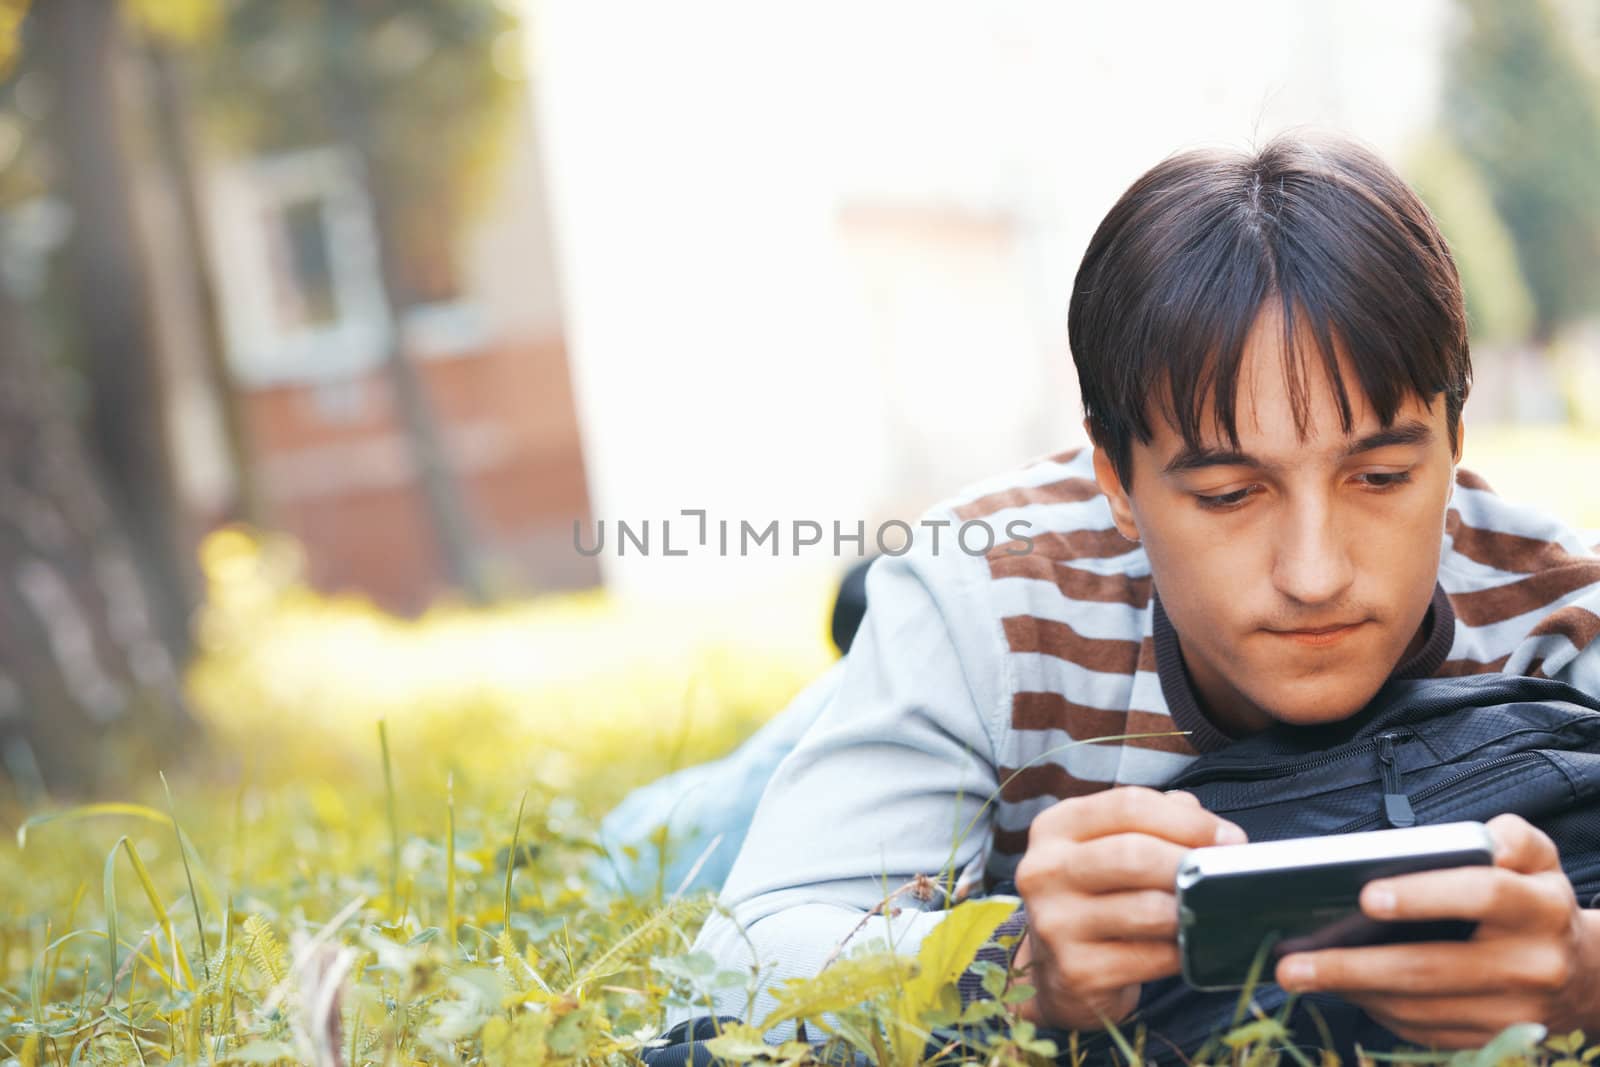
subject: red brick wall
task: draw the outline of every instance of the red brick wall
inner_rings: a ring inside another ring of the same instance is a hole
[[[438,555],[393,409],[387,380],[381,368],[340,384],[277,386],[250,391],[246,408],[273,525],[299,538],[306,548],[311,582],[325,591],[362,591],[393,611],[415,612],[446,590]],[[563,342],[556,338],[540,342],[497,345],[469,355],[417,361],[492,576],[502,592],[580,588],[600,582],[596,560],[580,556],[572,547],[572,522],[590,519],[580,435]]]

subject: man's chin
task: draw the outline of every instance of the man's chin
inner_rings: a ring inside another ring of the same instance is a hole
[[[1350,718],[1365,708],[1381,687],[1381,680],[1369,686],[1362,684],[1335,686],[1325,679],[1302,686],[1287,686],[1270,693],[1258,693],[1256,703],[1268,717],[1278,722],[1300,726],[1326,725]]]

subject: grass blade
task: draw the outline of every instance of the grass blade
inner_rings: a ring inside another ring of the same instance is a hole
[[[399,831],[396,813],[396,801],[391,766],[390,752],[386,726],[386,720],[379,718],[378,725],[387,802],[387,815],[389,824],[391,841],[391,859],[389,881],[389,902],[392,910],[396,899],[398,888],[398,872],[400,856],[400,844]]]
[[[35,965],[30,986],[30,994],[33,1023],[37,1032],[42,1032],[44,1028],[43,993],[41,985],[46,979],[45,971],[50,955],[49,947],[40,955],[40,959]],[[51,931],[50,923],[47,921],[45,937],[48,944]]]
[[[128,839],[124,836],[119,838],[108,853],[103,870],[103,901],[107,928],[109,959],[109,974],[111,978],[111,995],[114,996],[118,967],[117,948],[119,937],[119,928],[115,878],[115,859],[119,848]]]
[[[198,933],[203,971],[207,984],[211,983],[210,978],[207,941],[200,904],[195,889],[195,885],[189,862],[182,831],[179,825],[171,791],[163,771],[158,773],[166,795],[185,873]]]
[[[1252,995],[1260,980],[1268,955],[1281,936],[1275,932],[1265,938],[1257,950],[1246,976],[1246,981],[1240,992],[1230,1026],[1239,1027],[1249,1012],[1252,1001]]]
[[[121,841],[143,889],[172,948],[174,962],[173,975],[181,974],[192,991],[197,988],[192,971],[179,941],[168,911],[148,871],[131,840],[124,836]]]
[[[131,816],[171,827],[179,834],[181,845],[194,855],[197,883],[201,892],[207,894],[206,906],[215,910],[220,908],[220,902],[205,864],[193,844],[170,816],[146,805],[120,802],[107,802],[82,805],[62,811],[33,816],[23,822],[18,828],[16,837],[19,849],[25,848],[29,830],[52,823],[77,821],[107,816]]]
[[[70,930],[74,928],[79,908],[87,890],[87,882],[80,882],[75,893],[69,912],[66,925]],[[48,961],[45,973],[52,976],[56,974],[60,959],[58,947],[56,956]]]
[[[110,815],[131,815],[162,823],[168,822],[167,816],[155,809],[141,804],[118,802],[107,802],[82,805],[63,811],[42,814],[29,817],[17,828],[16,839],[19,850],[26,847],[28,833],[31,829],[59,821],[75,821],[86,818]]]
[[[1082,745],[1122,742],[1139,738],[1155,738],[1186,735],[1188,731],[1177,730],[1160,732],[1124,734],[1072,740],[1044,751],[1024,762],[991,792],[963,830],[953,840],[939,880],[953,887],[955,879],[955,862],[961,846],[990,807],[1000,800],[1004,789],[1016,778],[1031,766],[1041,763],[1054,755]]]
[[[232,1025],[233,980],[235,969],[232,962],[233,938],[232,909],[232,898],[230,894],[223,919],[221,954],[221,965],[223,969],[223,976],[220,1029],[221,1030],[216,1055],[220,1056],[226,1047],[226,1036]]]
[[[519,846],[520,828],[527,798],[527,790],[524,790],[519,803],[507,866],[504,890],[504,929],[509,935],[510,927],[512,878],[516,867]]]
[[[446,886],[447,940],[452,960],[456,959],[456,880],[455,847],[455,813],[453,791],[453,772],[447,775],[447,809],[446,862]]]
[[[1113,1021],[1102,1015],[1101,1020],[1108,1035],[1125,1058],[1128,1067],[1138,1067],[1143,1061]]]

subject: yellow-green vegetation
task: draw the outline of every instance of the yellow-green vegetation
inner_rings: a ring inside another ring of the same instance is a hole
[[[177,764],[128,801],[17,812],[0,860],[0,1060],[25,1066],[127,1063],[506,1064],[631,1063],[659,1033],[669,1001],[706,1005],[718,988],[750,987],[759,976],[723,972],[689,946],[713,901],[662,883],[639,895],[611,895],[595,879],[597,819],[632,786],[727,751],[827,665],[825,588],[737,615],[720,635],[711,621],[622,609],[599,596],[556,597],[479,613],[444,608],[414,622],[385,617],[359,601],[320,597],[299,586],[293,546],[224,533],[203,554],[212,596],[190,689],[212,739],[205,762]],[[708,1047],[729,1061],[801,1066],[856,1055],[873,1064],[1080,1062],[1076,1039],[1054,1044],[1010,1012],[1029,990],[997,966],[979,967],[992,998],[963,1009],[953,983],[1013,904],[1006,898],[963,902],[909,960],[876,943],[840,955],[817,978],[783,985],[774,1013],[727,1027]],[[1328,1064],[1317,1051],[1286,1047],[1279,1019],[1253,1012],[1243,997],[1235,1029],[1199,1062]],[[1525,1027],[1470,1063],[1588,1064],[1581,1034],[1552,1039]],[[928,878],[889,890],[886,909],[933,897],[941,888]],[[766,1047],[760,1035],[781,1020],[801,1020],[807,1040]],[[1118,1059],[1139,1060],[1147,1037],[1117,1034]]]
[[[1496,425],[1468,428],[1462,465],[1483,476],[1495,491],[1513,501],[1537,507],[1555,517],[1584,530],[1600,530],[1600,427],[1580,428],[1557,424],[1553,425]]]

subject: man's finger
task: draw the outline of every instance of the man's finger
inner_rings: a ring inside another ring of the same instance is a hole
[[[1360,899],[1362,911],[1372,918],[1387,920],[1470,919],[1501,927],[1525,929],[1560,926],[1567,919],[1571,904],[1571,891],[1558,879],[1521,873],[1502,867],[1469,866],[1422,872],[1371,881],[1363,888]]]
[[[1560,857],[1558,849],[1548,835],[1518,815],[1507,813],[1494,818],[1485,824],[1495,842],[1494,865],[1529,874],[1560,868]]]
[[[1178,974],[1182,968],[1177,946],[1174,942],[1150,941],[1146,942],[1111,942],[1080,946],[1080,964],[1083,971],[1096,977],[1108,988],[1152,981]]]
[[[1066,874],[1073,888],[1082,893],[1099,894],[1130,890],[1172,890],[1179,864],[1187,850],[1183,846],[1143,833],[1117,833],[1084,842],[1073,847]]]
[[[1515,991],[1545,989],[1561,978],[1566,962],[1554,947],[1511,938],[1487,942],[1441,942],[1364,947],[1292,954],[1279,961],[1274,978],[1289,991],[1321,991],[1355,995],[1369,993],[1435,995],[1508,994]]]
[[[1157,940],[1170,942],[1176,938],[1178,925],[1176,898],[1172,892],[1159,889],[1145,889],[1136,891],[1111,892],[1077,899],[1073,905],[1072,927],[1075,939],[1085,941]]]
[[[1056,835],[1080,842],[1120,833],[1143,833],[1188,847],[1245,842],[1246,838],[1241,829],[1198,806],[1145,787],[1118,787],[1086,796],[1061,801],[1040,813],[1034,821],[1032,832]]]

